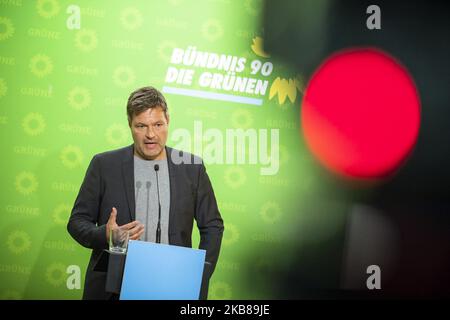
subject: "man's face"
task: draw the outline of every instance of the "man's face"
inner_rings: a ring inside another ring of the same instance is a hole
[[[161,107],[154,107],[156,108],[151,108],[137,115],[133,116],[130,126],[134,142],[134,151],[136,155],[145,160],[160,160],[166,158],[165,148],[168,132],[168,119],[166,119],[164,111]]]

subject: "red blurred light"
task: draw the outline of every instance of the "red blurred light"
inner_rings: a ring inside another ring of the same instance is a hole
[[[326,167],[336,173],[349,177],[366,179],[385,177],[398,168],[411,151],[416,142],[420,124],[420,101],[417,90],[412,79],[407,70],[388,54],[378,49],[353,49],[340,52],[329,57],[317,70],[309,82],[302,102],[301,119],[303,133],[307,144],[314,156]]]

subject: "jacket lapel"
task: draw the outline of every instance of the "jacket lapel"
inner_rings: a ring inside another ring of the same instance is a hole
[[[169,221],[169,240],[170,238],[170,234],[176,232],[175,223],[175,214],[177,209],[176,207],[178,196],[178,190],[176,181],[178,166],[173,163],[171,158],[172,148],[166,146],[166,154],[167,158],[169,175],[170,195]]]
[[[126,154],[123,160],[122,166],[122,170],[124,185],[125,190],[130,214],[130,221],[135,221],[135,199],[134,176],[134,168],[133,149],[133,145],[132,145],[126,149]]]

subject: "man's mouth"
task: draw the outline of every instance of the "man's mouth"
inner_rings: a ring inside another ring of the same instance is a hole
[[[144,142],[144,143],[146,147],[146,148],[151,149],[153,149],[158,145],[157,142]]]

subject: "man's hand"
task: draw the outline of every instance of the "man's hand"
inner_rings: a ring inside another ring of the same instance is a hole
[[[110,235],[112,230],[118,228],[118,226],[116,222],[117,212],[116,208],[114,206],[111,211],[110,216],[106,225],[106,237],[108,244],[110,240]]]
[[[144,232],[144,225],[140,222],[137,220],[121,226],[121,228],[122,228],[129,231],[129,239],[132,240],[139,240],[139,239]]]
[[[134,221],[127,224],[120,226],[120,228],[124,229],[129,231],[129,239],[132,240],[139,240],[139,239],[144,232],[144,225],[138,221]],[[108,221],[106,225],[107,240],[109,244],[109,242],[111,230],[113,230],[117,228],[119,228],[118,224],[116,222],[117,212],[117,208],[113,207]]]

